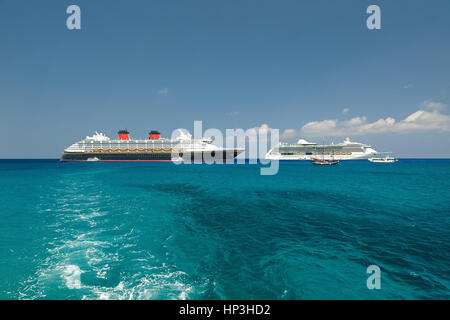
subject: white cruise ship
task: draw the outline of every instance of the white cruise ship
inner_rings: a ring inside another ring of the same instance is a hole
[[[301,139],[295,144],[280,143],[279,145],[269,150],[269,151],[266,155],[266,160],[309,160],[319,158],[326,160],[348,160],[367,159],[377,153],[370,145],[362,144],[364,143],[353,142],[347,137],[342,143],[325,145],[321,145]]]

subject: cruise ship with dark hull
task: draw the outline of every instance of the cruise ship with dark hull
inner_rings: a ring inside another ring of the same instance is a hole
[[[60,161],[109,161],[114,162],[143,161],[166,162],[170,161],[177,162],[198,162],[231,161],[245,150],[236,148],[231,149],[221,148],[212,144],[211,139],[192,139],[191,136],[180,131],[180,135],[175,139],[161,138],[159,131],[151,131],[148,139],[142,140],[136,140],[130,139],[128,130],[121,130],[118,134],[118,140],[111,139],[101,133],[95,132],[94,136],[88,136],[83,140],[77,142],[65,149],[61,157]]]

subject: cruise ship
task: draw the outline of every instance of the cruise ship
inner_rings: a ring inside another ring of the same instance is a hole
[[[269,150],[265,157],[268,160],[310,160],[318,158],[326,160],[348,160],[367,159],[377,153],[370,145],[362,144],[364,143],[352,142],[348,137],[342,142],[337,144],[321,145],[301,139],[295,144],[280,143],[279,145]]]
[[[193,139],[190,135],[179,130],[179,136],[175,139],[162,138],[159,132],[154,130],[149,133],[148,139],[136,140],[130,138],[130,133],[126,130],[119,130],[117,139],[111,139],[102,133],[95,132],[94,136],[88,136],[84,139],[73,144],[64,150],[60,160],[64,162],[67,161],[181,161],[185,162],[198,161],[230,161],[245,150],[236,148],[232,149],[221,148],[212,144],[212,140],[208,139]]]

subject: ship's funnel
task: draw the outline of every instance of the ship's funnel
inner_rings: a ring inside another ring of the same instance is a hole
[[[156,140],[160,139],[160,132],[158,131],[152,130],[149,134],[149,139],[152,140]]]
[[[118,136],[119,140],[130,140],[129,133],[127,130],[121,130],[118,132]]]

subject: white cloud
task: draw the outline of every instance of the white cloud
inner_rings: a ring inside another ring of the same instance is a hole
[[[264,143],[269,141],[275,137],[273,130],[279,130],[277,129],[270,128],[268,124],[263,124],[259,126],[247,129],[234,129],[238,137],[246,139],[251,143],[258,142]],[[236,137],[232,136],[226,136],[226,142],[228,146],[234,145]],[[238,144],[236,145],[239,147],[245,147],[245,142],[241,139],[237,139]]]
[[[163,88],[157,91],[158,95],[165,96],[169,93],[169,89],[167,88]]]
[[[241,113],[238,111],[230,111],[232,112],[228,112],[224,115],[231,117],[237,116]]]
[[[258,127],[254,127],[254,129],[258,132],[264,132],[268,131],[266,132],[273,130],[267,125],[269,124],[262,124],[262,125]]]
[[[398,121],[391,117],[382,118],[370,123],[366,117],[356,117],[349,120],[342,121],[338,120],[326,120],[309,122],[301,128],[301,134],[305,136],[353,136],[384,133],[409,133],[423,131],[427,131],[450,132],[450,116],[439,112],[446,106],[442,103],[430,101],[425,101],[422,105],[422,107],[429,110],[418,110],[402,120]]]
[[[342,114],[344,114],[344,115],[348,113],[350,110],[349,108],[345,108],[342,110]]]
[[[285,129],[281,135],[280,134],[280,139],[290,139],[294,138],[298,136],[298,132],[294,129]]]
[[[426,101],[425,100],[421,106],[423,108],[431,110],[435,110],[439,111],[443,110],[446,106],[446,104],[429,100]]]
[[[411,84],[406,84],[402,87],[405,89],[408,89],[413,87],[413,85]]]
[[[375,121],[371,122],[365,116],[352,118],[347,120],[341,120],[333,119],[309,122],[300,129],[285,129],[280,135],[280,140],[290,139],[302,137],[314,137],[335,136],[339,137],[352,136],[361,136],[371,134],[394,133],[410,133],[427,131],[446,132],[450,132],[450,115],[439,112],[446,107],[446,104],[428,100],[423,102],[420,109],[412,113],[402,120],[398,121],[392,117],[381,118]],[[261,126],[252,128],[260,133],[269,132],[273,129],[267,124],[262,124]]]
[[[287,129],[280,133],[279,138],[282,139],[290,139],[295,138],[299,136],[299,134],[298,130],[292,129]],[[275,128],[270,128],[268,124],[262,124],[262,125],[258,127],[254,127],[253,129],[255,129],[257,133],[261,133],[262,134],[271,132]]]

